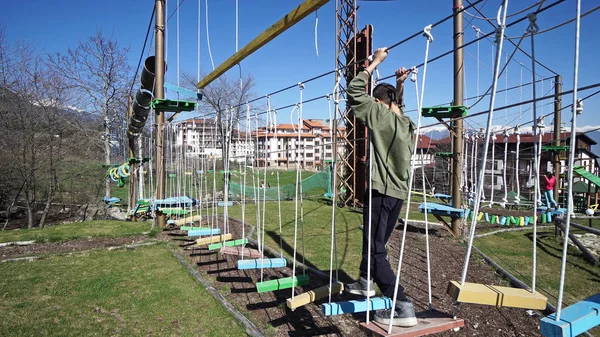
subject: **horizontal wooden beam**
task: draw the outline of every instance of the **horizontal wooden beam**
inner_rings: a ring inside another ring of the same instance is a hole
[[[328,2],[330,0],[306,0],[301,4],[285,16],[252,40],[245,46],[230,57],[227,60],[198,82],[197,88],[201,89],[207,86],[217,78],[233,67],[238,64],[244,59],[282,33]]]

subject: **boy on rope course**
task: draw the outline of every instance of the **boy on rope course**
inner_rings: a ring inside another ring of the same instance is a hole
[[[408,182],[414,143],[413,133],[416,128],[411,119],[403,114],[403,98],[404,82],[411,71],[401,68],[396,71],[396,87],[386,83],[378,84],[373,91],[373,98],[368,95],[366,89],[370,76],[379,64],[384,61],[388,53],[387,48],[379,48],[374,53],[373,60],[367,68],[359,73],[350,83],[347,91],[348,101],[357,119],[363,122],[369,128],[372,147],[372,174],[365,198],[367,201],[363,210],[363,236],[362,259],[360,266],[360,280],[344,287],[345,291],[351,294],[365,296],[375,296],[373,280],[367,281],[368,258],[371,258],[371,274],[385,297],[393,298],[396,278],[388,260],[386,246],[396,224],[405,199],[408,195]],[[377,322],[389,325],[390,319],[393,325],[409,327],[417,324],[413,304],[406,296],[402,286],[398,283],[398,295],[393,318],[390,309],[378,310],[374,316]],[[372,252],[368,251],[368,236],[369,212],[372,212],[371,242]],[[368,200],[369,189],[371,189],[372,199]]]

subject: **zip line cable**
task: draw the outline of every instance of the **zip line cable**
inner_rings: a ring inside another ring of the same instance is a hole
[[[130,97],[132,94],[133,88],[136,82],[137,77],[144,54],[148,40],[149,34],[152,26],[153,20],[155,14],[156,6],[154,6],[151,14],[146,34],[141,53],[139,59],[135,74],[133,77],[129,92]]]

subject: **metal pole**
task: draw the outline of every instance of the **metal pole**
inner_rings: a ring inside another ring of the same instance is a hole
[[[454,91],[453,106],[459,106],[463,105],[464,70],[463,46],[464,35],[463,28],[463,13],[459,12],[462,7],[462,0],[453,0],[453,9],[455,13],[454,20],[454,34],[453,38],[454,42]],[[454,132],[453,141],[452,180],[451,191],[453,207],[458,208],[462,207],[462,197],[460,189],[461,183],[462,155],[463,141],[462,137],[463,131],[463,119],[458,119],[452,122],[452,127]],[[457,237],[460,235],[460,218],[453,218],[451,224],[453,234]]]
[[[554,146],[561,146],[561,120],[562,98],[562,76],[558,74],[555,78],[555,82],[554,119]],[[554,154],[554,166],[553,164],[554,174],[560,182],[560,167],[561,169],[560,160],[560,151],[555,151]],[[560,183],[558,183],[554,185],[554,199],[559,202],[559,195]]]
[[[167,0],[156,0],[155,49],[155,84],[154,97],[160,99],[164,98],[164,75],[165,71],[164,60],[164,42],[165,26],[164,9]],[[163,111],[156,110],[156,127],[155,131],[156,143],[156,164],[157,184],[156,199],[165,199],[165,183],[164,150],[164,134],[163,129],[165,120]],[[156,218],[159,228],[166,228],[166,216],[162,213],[158,213]]]

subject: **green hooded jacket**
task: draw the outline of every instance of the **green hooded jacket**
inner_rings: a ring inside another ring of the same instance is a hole
[[[371,158],[373,165],[371,188],[376,190],[385,195],[405,200],[408,194],[408,181],[410,176],[411,158],[414,147],[414,134],[415,126],[409,117],[398,115],[381,103],[375,101],[375,99],[367,94],[366,89],[369,77],[368,72],[362,70],[350,83],[347,90],[348,102],[356,117],[368,127],[373,147],[373,158]]]

